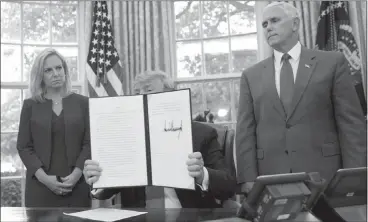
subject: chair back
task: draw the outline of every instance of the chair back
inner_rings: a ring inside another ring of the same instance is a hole
[[[212,127],[217,130],[218,137],[217,139],[222,149],[226,164],[230,170],[231,174],[236,176],[235,162],[234,157],[234,144],[235,130],[231,129],[228,129],[228,127],[222,125],[202,122],[204,124],[206,124]]]

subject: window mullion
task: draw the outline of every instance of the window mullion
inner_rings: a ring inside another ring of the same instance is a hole
[[[20,91],[20,100],[21,104],[25,98],[24,91],[29,88],[28,83],[24,80],[26,80],[26,73],[24,72],[25,54],[25,46],[40,46],[53,47],[57,46],[62,47],[67,47],[74,48],[78,46],[80,39],[80,35],[77,34],[77,44],[69,44],[63,45],[63,42],[53,46],[52,25],[52,6],[51,2],[47,3],[29,3],[33,6],[42,5],[46,6],[48,14],[47,16],[48,24],[49,32],[48,30],[49,37],[49,41],[39,44],[29,44],[25,43],[25,20],[24,22],[25,14],[25,6],[28,2],[22,1],[8,1],[14,3],[19,4],[20,16],[19,18],[20,22],[20,42],[12,43],[14,42],[1,42],[1,44],[12,46],[20,47],[20,71],[21,77],[19,82],[0,82],[1,89],[14,89]],[[20,193],[21,201],[21,206],[24,207],[25,205],[25,185],[26,169],[23,163],[20,169],[20,175],[14,176],[5,176],[0,178],[3,180],[20,180],[21,189]],[[71,83],[74,86],[82,87],[82,81],[76,81]],[[13,134],[18,132],[14,130],[15,131],[2,131],[1,134]],[[80,16],[78,12],[77,17],[77,30],[79,30],[78,23]],[[75,5],[74,3],[69,5]],[[77,58],[80,59],[80,57]]]
[[[201,70],[201,75],[202,79],[205,75],[206,77],[205,68],[205,62],[204,49],[204,45],[203,36],[204,38],[203,29],[203,1],[200,1],[199,3],[200,5],[199,10],[200,8],[199,14],[200,24],[199,31],[200,29],[200,34],[201,50],[201,59],[202,57],[201,63],[202,61]],[[204,83],[200,83],[202,96],[202,109],[206,109],[207,107],[206,100],[206,96],[204,88]]]
[[[21,9],[20,16],[20,43],[21,53],[20,51],[21,56],[20,60],[21,62],[20,66],[21,68],[20,73],[21,71],[21,82],[25,81],[24,80],[24,49],[23,44],[24,44],[23,25],[23,18],[24,10],[23,6],[24,6],[23,2],[20,2],[20,11]],[[20,181],[21,185],[21,206],[24,207],[25,207],[25,170],[23,166],[21,169],[21,177]],[[23,101],[24,98],[23,97],[24,93],[23,92],[24,89],[21,89],[21,100]]]
[[[20,2],[20,11],[21,9],[20,16],[20,40],[21,56],[21,80],[23,83],[24,77],[24,70],[23,66],[24,52],[23,45],[24,41],[23,34],[23,12],[24,14],[23,7],[23,2]]]
[[[48,7],[48,18],[49,34],[49,44],[52,45],[52,31],[51,16],[51,2],[49,2]]]
[[[205,63],[204,46],[204,39],[203,22],[203,6],[204,2],[202,1],[199,2],[200,6],[199,18],[200,20],[200,33],[201,51],[202,62],[201,69],[201,74],[202,76],[206,76],[207,75],[205,71]]]
[[[222,35],[218,36],[209,36],[201,38],[197,38],[183,39],[178,39],[175,41],[180,42],[195,42],[199,41],[203,39],[204,40],[210,40],[223,39],[229,37],[227,36]],[[247,32],[249,33],[232,34],[230,35],[233,37],[240,37],[252,35],[256,35],[258,33],[256,32]]]
[[[229,62],[228,61],[229,69],[229,73],[233,72],[232,71],[233,64],[232,63],[232,58],[231,41],[230,20],[230,8],[229,10],[230,4],[228,0],[227,2],[227,18],[228,32],[229,48],[228,60]]]
[[[89,95],[85,91],[85,80],[85,76],[83,75],[85,72],[85,68],[84,66],[86,50],[85,42],[81,40],[82,38],[82,32],[83,34],[85,30],[84,17],[80,15],[84,15],[85,9],[84,4],[86,3],[78,2],[77,25],[77,33],[78,53],[78,61],[77,65],[78,75],[78,81],[81,82],[81,92],[79,92],[83,95]]]

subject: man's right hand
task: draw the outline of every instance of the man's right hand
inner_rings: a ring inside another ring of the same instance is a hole
[[[91,186],[91,185],[99,180],[99,178],[101,175],[102,168],[100,167],[98,162],[93,160],[86,160],[84,166],[83,174],[86,182],[88,184]]]

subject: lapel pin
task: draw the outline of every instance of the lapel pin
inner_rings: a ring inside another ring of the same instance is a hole
[[[306,64],[305,65],[306,68],[310,68],[310,65]]]

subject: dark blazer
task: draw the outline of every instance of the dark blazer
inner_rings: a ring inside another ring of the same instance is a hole
[[[43,104],[27,98],[24,102],[21,113],[20,122],[17,145],[19,155],[24,164],[27,169],[27,176],[34,176],[35,172],[41,167],[48,171],[50,165],[51,149],[51,132],[52,108],[52,100],[47,100]],[[73,93],[63,99],[63,107],[65,126],[65,142],[66,142],[68,165],[71,167],[77,167],[83,170],[85,160],[90,159],[90,142],[88,101],[88,97]]]
[[[209,186],[208,191],[204,192],[197,186],[195,191],[179,189],[174,189],[183,208],[211,208],[220,207],[222,206],[216,203],[215,198],[221,200],[225,200],[231,197],[235,194],[236,183],[235,176],[237,175],[232,175],[225,162],[221,147],[217,140],[217,133],[215,129],[205,124],[193,121],[192,124],[193,148],[194,152],[201,152],[205,166],[208,171],[209,177]],[[145,187],[138,187],[135,188],[107,189],[100,199],[105,199],[110,197],[117,192],[121,192],[122,206],[125,207],[145,207]]]
[[[274,72],[274,62],[273,57],[269,57],[244,71],[241,78],[238,116],[236,134],[237,176],[238,183],[242,183],[255,180],[257,176],[262,175],[295,172],[319,172],[324,179],[329,179],[339,168],[360,167],[366,165],[366,128],[363,113],[355,90],[347,61],[342,53],[311,50],[302,47],[291,107],[289,107],[289,116],[286,116],[276,90]]]

